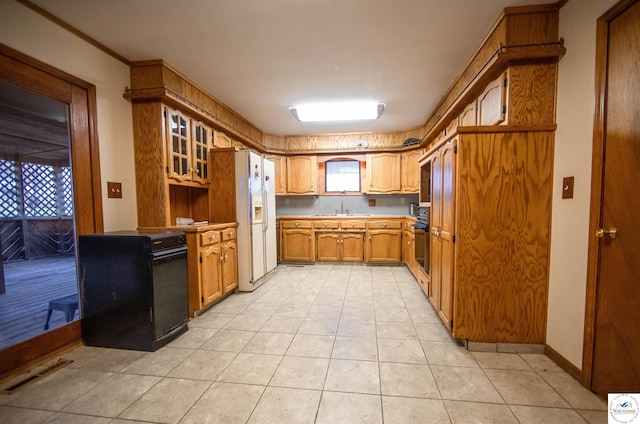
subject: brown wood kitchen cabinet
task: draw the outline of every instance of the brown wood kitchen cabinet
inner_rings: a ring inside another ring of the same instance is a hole
[[[414,230],[412,224],[415,223],[415,219],[408,219],[403,222],[402,251],[402,255],[403,263],[408,267],[411,272],[415,275],[417,271],[416,266],[417,264],[415,258],[415,235]]]
[[[316,236],[316,261],[351,262],[362,262],[364,258],[364,222],[360,221],[344,220],[326,220],[315,222]]]
[[[332,232],[316,232],[316,261],[325,261],[334,262],[341,261],[340,234]]]
[[[548,274],[553,145],[554,129],[529,127],[528,131],[506,130],[497,125],[490,130],[475,131],[477,127],[458,127],[457,131],[432,148],[421,163],[430,162],[431,175],[430,256],[430,284],[429,297],[444,323],[455,338],[466,339],[471,342],[544,344],[546,323],[546,302],[548,287]]]
[[[421,168],[420,204],[430,207],[430,237],[429,296],[444,323],[456,338],[479,343],[515,343],[545,345],[546,333],[554,140],[556,127],[555,116],[558,62],[565,51],[558,27],[558,8],[543,7],[528,14],[515,9],[506,10],[483,44],[437,107],[431,120],[432,126],[425,139],[429,147]],[[525,24],[529,31],[518,31]]]
[[[373,221],[368,221],[366,225],[365,260],[368,263],[400,263],[402,260],[402,252],[401,248],[402,236],[402,226],[400,220],[377,220]]]
[[[167,162],[168,177],[179,182],[192,181],[206,186],[209,182],[208,177],[208,152],[212,145],[213,131],[210,127],[201,122],[192,119],[177,110],[166,108],[165,113],[166,118]]]
[[[423,149],[414,149],[416,150],[407,151],[401,153],[401,189],[402,193],[419,193],[420,179],[419,158],[424,153]]]
[[[454,262],[453,235],[453,221],[455,209],[454,196],[455,161],[454,152],[458,139],[450,139],[430,154],[426,161],[430,162],[431,176],[430,245],[430,285],[428,293],[429,299],[432,304],[449,330],[452,331],[453,299],[453,266]]]
[[[364,233],[351,233],[347,232],[331,233],[323,233],[316,233],[317,261],[356,262],[362,262],[364,257],[363,255],[364,245]]]
[[[189,267],[192,271],[197,272],[196,283],[190,285],[190,293],[195,297],[200,296],[191,302],[190,311],[192,314],[210,304],[218,299],[222,296],[222,287],[220,278],[221,270],[222,255],[220,241],[220,232],[211,230],[201,234],[198,238],[200,242],[195,249],[191,249],[188,241],[188,250],[197,252],[194,256],[199,262],[199,266]]]
[[[142,227],[167,227],[176,226],[176,217],[184,217],[200,221],[212,221],[209,212],[209,177],[208,158],[204,159],[211,145],[212,130],[197,120],[158,101],[132,103],[133,116],[134,144],[138,225]]]
[[[295,156],[287,157],[286,162],[287,188],[287,192],[290,194],[317,194],[318,190],[317,179],[317,156]]]
[[[339,260],[346,262],[362,262],[364,258],[364,233],[349,233],[348,232],[340,234],[341,259]]]
[[[312,221],[306,220],[280,220],[281,241],[280,245],[281,251],[281,257],[283,262],[315,262],[315,241]]]
[[[402,190],[401,177],[401,155],[397,153],[379,153],[375,154],[367,154],[367,193],[398,193]]]
[[[276,195],[283,195],[287,194],[287,160],[285,156],[277,155],[265,155],[265,158],[270,160],[274,163],[275,173],[275,191]]]
[[[236,239],[237,235],[236,227],[225,228],[221,232],[221,260],[222,264],[221,273],[222,291],[223,295],[228,293],[238,287],[238,262],[237,243]]]
[[[490,82],[477,100],[477,115],[478,125],[483,126],[498,125],[504,123],[507,118],[507,104],[506,97],[508,82],[507,71],[496,79]]]

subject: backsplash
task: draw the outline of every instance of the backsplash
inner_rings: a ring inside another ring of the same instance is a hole
[[[293,215],[332,215],[339,213],[381,215],[409,215],[410,203],[418,204],[418,194],[394,194],[392,195],[362,195],[358,196],[346,195],[300,196],[276,196],[276,214],[280,216]],[[375,199],[377,206],[369,206],[369,199]]]

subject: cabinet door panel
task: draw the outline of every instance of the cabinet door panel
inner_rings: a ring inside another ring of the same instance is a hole
[[[213,131],[207,126],[200,122],[194,122],[193,126],[192,141],[192,180],[199,183],[204,184],[208,183],[209,176],[208,163],[208,154],[210,147],[209,141]]]
[[[401,156],[396,153],[381,153],[379,154],[367,154],[367,161],[368,193],[392,193],[401,191]]]
[[[217,299],[222,295],[221,274],[221,248],[219,244],[215,244],[205,249],[201,253],[201,291],[203,299],[203,305],[206,305]]]
[[[441,240],[439,236],[442,223],[442,162],[439,150],[433,156],[431,163],[431,196],[430,223],[430,276],[429,299],[438,312],[440,305],[441,281]]]
[[[342,235],[341,239],[342,255],[342,260],[346,262],[362,262],[364,259],[364,233],[347,233]]]
[[[402,175],[402,192],[407,193],[418,193],[420,185],[420,171],[418,161],[421,154],[421,150],[413,150],[411,151],[402,153],[402,161],[401,165]]]
[[[441,288],[441,255],[442,249],[441,240],[437,235],[437,230],[432,226],[430,236],[430,271],[429,275],[430,279],[429,290],[429,299],[437,312],[440,308]]]
[[[237,251],[237,244],[235,240],[226,243],[223,245],[222,254],[222,289],[223,293],[227,293],[232,290],[238,287]]]
[[[453,239],[454,235],[455,200],[455,155],[454,150],[455,144],[452,141],[443,147],[441,155],[442,171],[442,216],[440,228],[441,250],[441,295],[439,312],[446,325],[451,329],[451,321],[453,316],[454,256],[454,243]]]
[[[190,143],[190,139],[189,118],[174,110],[167,109],[167,136],[169,143],[169,148],[167,149],[168,159],[168,177],[180,181],[186,181],[191,179],[191,172],[190,165],[192,153]]]
[[[287,189],[289,193],[296,194],[313,194],[317,193],[317,160],[316,156],[296,156],[287,158]]]
[[[401,245],[402,231],[398,230],[372,230],[367,232],[366,256],[367,262],[393,263],[397,263],[401,262]]]
[[[275,192],[278,196],[278,194],[287,194],[287,174],[286,157],[282,156],[274,155],[265,155],[265,158],[270,159],[274,164],[275,172]]]
[[[315,260],[314,241],[312,237],[313,231],[311,230],[282,229],[282,261],[296,261],[311,262]]]
[[[477,102],[474,100],[463,110],[459,116],[459,126],[477,126]]]
[[[338,261],[340,256],[339,251],[340,243],[340,239],[337,234],[329,233],[316,233],[316,257],[318,261]]]
[[[504,81],[506,80],[506,73],[490,83],[485,90],[480,96],[478,100],[478,121],[479,125],[484,126],[498,125],[505,121],[506,111],[506,89]]]

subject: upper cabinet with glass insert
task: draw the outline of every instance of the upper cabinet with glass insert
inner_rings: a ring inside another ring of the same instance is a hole
[[[167,108],[166,113],[167,135],[168,146],[167,151],[168,156],[167,165],[168,177],[180,182],[194,182],[204,185],[209,184],[208,167],[208,153],[212,144],[213,130],[201,122],[196,121],[177,111]]]

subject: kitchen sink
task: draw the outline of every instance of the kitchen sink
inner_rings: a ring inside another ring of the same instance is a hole
[[[346,214],[342,213],[334,214],[336,213],[332,214],[315,214],[312,216],[317,216],[336,217],[364,217],[371,216],[371,214]]]

